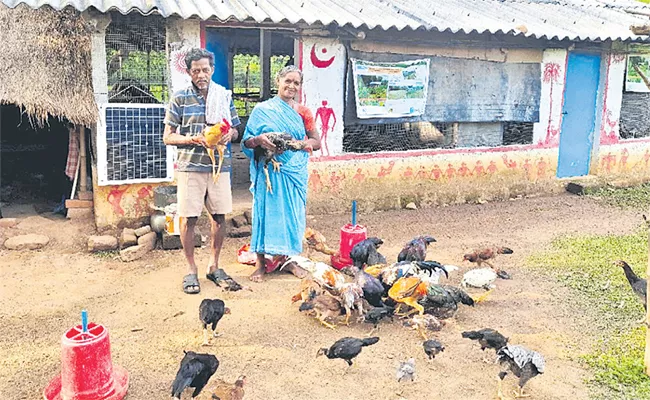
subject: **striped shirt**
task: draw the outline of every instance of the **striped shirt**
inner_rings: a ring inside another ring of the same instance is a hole
[[[177,133],[187,136],[200,136],[206,125],[206,108],[205,99],[193,85],[173,94],[166,112],[164,123],[177,129]],[[201,146],[191,145],[178,145],[177,170],[183,172],[212,172],[212,163],[205,148]],[[231,144],[229,143],[226,149],[222,167],[222,171],[231,172]],[[230,105],[231,119],[233,128],[241,124],[232,100]]]

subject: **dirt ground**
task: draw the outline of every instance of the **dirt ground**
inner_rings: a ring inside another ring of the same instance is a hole
[[[58,373],[61,334],[79,321],[80,309],[87,309],[91,319],[110,328],[113,362],[127,368],[131,378],[128,399],[169,399],[170,386],[184,350],[209,351],[222,362],[215,377],[233,381],[240,373],[248,376],[245,398],[273,400],[301,399],[324,400],[370,399],[494,399],[498,366],[482,362],[483,355],[477,343],[461,338],[460,331],[491,326],[510,337],[511,341],[539,351],[546,357],[547,373],[530,381],[528,388],[535,399],[588,399],[584,380],[586,373],[575,360],[586,341],[581,330],[582,313],[572,308],[567,291],[538,275],[519,268],[524,257],[543,248],[557,235],[568,233],[628,233],[639,224],[639,214],[602,207],[589,199],[565,195],[478,205],[465,205],[413,211],[405,210],[360,216],[360,223],[369,227],[369,234],[385,239],[381,252],[394,260],[403,243],[416,234],[431,234],[439,240],[429,249],[429,258],[463,267],[449,279],[456,285],[469,265],[461,263],[463,252],[481,244],[505,245],[516,250],[512,256],[500,256],[499,265],[514,275],[511,281],[498,280],[498,288],[487,301],[473,308],[463,307],[436,336],[447,348],[433,363],[426,363],[420,336],[397,323],[381,323],[379,344],[364,349],[357,359],[358,366],[344,375],[345,362],[316,356],[317,349],[345,336],[363,337],[371,328],[363,323],[330,331],[300,312],[290,299],[300,285],[297,278],[284,274],[273,274],[262,284],[251,284],[254,292],[225,293],[201,277],[202,293],[196,297],[183,294],[180,287],[185,263],[180,251],[155,251],[147,259],[130,263],[83,253],[83,244],[91,228],[68,221],[54,221],[39,217],[29,217],[19,229],[5,230],[5,237],[25,232],[42,232],[54,239],[44,250],[31,252],[0,252],[0,355],[0,396],[4,399],[38,399],[49,380]],[[203,348],[197,307],[204,297],[224,299],[233,314],[224,317],[218,329],[225,335],[213,341],[214,347]],[[235,252],[246,240],[227,238],[221,265],[242,284],[253,269],[236,263]],[[310,216],[308,223],[325,234],[330,244],[337,244],[339,228],[346,222],[348,215]],[[413,356],[416,360],[417,377],[414,383],[398,384],[394,376],[398,362]],[[199,265],[207,265],[207,249],[198,250]],[[506,379],[509,395],[515,379]]]

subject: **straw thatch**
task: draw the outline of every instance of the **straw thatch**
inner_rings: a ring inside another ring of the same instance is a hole
[[[74,123],[88,125],[97,122],[98,111],[93,95],[91,53],[91,31],[77,11],[71,10],[56,11],[48,7],[35,10],[23,5],[12,9],[0,4],[0,84],[0,103],[13,103],[23,108],[38,125],[43,124],[49,116],[65,118]]]

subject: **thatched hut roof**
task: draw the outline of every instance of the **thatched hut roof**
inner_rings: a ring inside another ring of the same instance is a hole
[[[70,9],[58,11],[45,7],[35,10],[23,5],[10,9],[0,3],[0,103],[13,103],[24,108],[33,120],[41,125],[50,116],[65,118],[74,123],[88,125],[97,122],[98,110],[93,96],[91,54],[91,32],[78,11]]]

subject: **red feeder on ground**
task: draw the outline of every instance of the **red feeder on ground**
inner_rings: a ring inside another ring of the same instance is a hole
[[[357,212],[356,201],[353,201],[352,206],[352,223],[343,226],[340,231],[340,248],[338,253],[331,256],[331,263],[334,268],[340,269],[353,264],[349,256],[350,252],[355,245],[363,240],[367,239],[367,232],[366,227],[357,224]]]
[[[86,324],[85,310],[82,314],[82,325],[77,325],[66,332],[62,338],[61,374],[52,380],[44,391],[44,400],[121,400],[126,396],[129,381],[128,372],[123,368],[112,363],[108,330],[104,326],[94,323]]]

